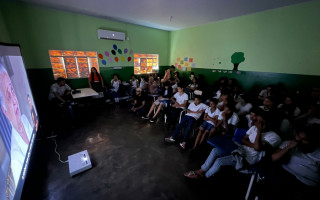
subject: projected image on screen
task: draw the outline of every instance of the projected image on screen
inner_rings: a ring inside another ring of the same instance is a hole
[[[19,47],[15,46],[10,46],[0,45],[0,127],[1,136],[0,139],[0,162],[1,166],[0,177],[0,199],[13,199],[21,195],[22,188],[29,159],[31,146],[38,126],[38,118],[25,70]]]

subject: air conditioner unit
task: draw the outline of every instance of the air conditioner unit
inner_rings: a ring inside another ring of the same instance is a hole
[[[98,39],[116,40],[123,41],[125,40],[125,33],[121,32],[110,31],[108,30],[98,29]]]

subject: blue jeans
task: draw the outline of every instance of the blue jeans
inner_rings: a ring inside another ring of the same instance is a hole
[[[187,126],[185,130],[183,141],[183,142],[187,141],[189,134],[190,131],[192,127],[196,120],[196,119],[190,116],[186,115],[181,119],[181,122],[180,122],[172,136],[175,139],[178,135],[180,132],[180,131],[185,124],[187,124]]]
[[[205,172],[205,176],[208,178],[214,175],[220,170],[222,166],[234,166],[236,165],[236,161],[232,159],[232,155],[228,155],[221,151],[216,148],[213,148],[210,154],[205,162],[201,167],[201,169]]]
[[[144,114],[144,107],[141,108],[135,111],[136,115],[140,116]],[[134,106],[130,104],[129,106],[129,110],[131,110]]]

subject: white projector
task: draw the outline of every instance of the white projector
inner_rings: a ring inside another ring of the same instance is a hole
[[[89,169],[93,167],[92,166],[89,155],[88,154],[87,150],[84,150],[84,151],[68,156],[69,170],[71,176],[73,176],[84,171]]]

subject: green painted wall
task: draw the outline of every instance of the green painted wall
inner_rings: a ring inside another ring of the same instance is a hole
[[[239,65],[239,70],[249,71],[299,74],[320,75],[320,68],[318,59],[320,55],[320,1],[313,1],[305,3],[281,8],[244,16],[190,28],[172,32],[170,36],[171,43],[170,50],[170,64],[175,64],[177,57],[193,57],[197,68],[224,69],[232,69],[231,56],[234,52],[244,52],[245,61]]]
[[[20,44],[26,67],[27,68],[51,68],[48,54],[48,50],[52,49],[63,50],[81,50],[96,51],[100,53],[111,50],[113,44],[117,44],[118,48],[124,49],[125,48],[131,49],[136,53],[152,53],[159,54],[159,65],[168,65],[169,57],[168,48],[169,50],[169,32],[130,24],[117,22],[88,16],[39,7],[21,3],[0,2],[0,8],[9,33],[11,38],[11,42]],[[102,40],[97,38],[97,30],[99,28],[116,31],[125,32],[130,40],[122,41]],[[133,58],[131,62],[107,63],[107,67],[112,66],[133,66]],[[100,67],[105,67],[102,65],[100,60]]]
[[[0,42],[10,43],[11,42],[10,39],[7,29],[7,28],[2,15],[1,8],[0,11]]]

